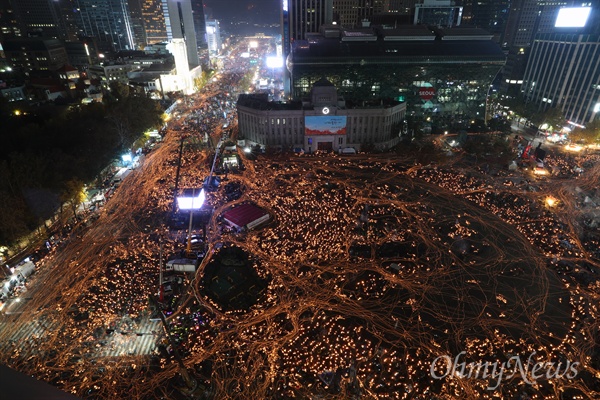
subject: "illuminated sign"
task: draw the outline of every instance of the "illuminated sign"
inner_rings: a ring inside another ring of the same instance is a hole
[[[591,12],[591,7],[567,7],[559,9],[557,17],[555,21],[555,27],[584,27]]]
[[[432,99],[435,95],[435,89],[432,87],[421,87],[419,90],[419,95],[423,100],[427,101]]]
[[[305,116],[305,135],[342,135],[346,134],[347,116]]]
[[[205,192],[203,188],[197,192],[199,193],[194,193],[190,196],[181,196],[177,197],[178,206],[180,210],[196,210],[201,208],[205,200]]]

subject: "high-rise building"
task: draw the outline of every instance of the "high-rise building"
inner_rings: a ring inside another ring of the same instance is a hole
[[[162,0],[163,10],[167,34],[167,38],[170,42],[174,39],[182,39],[185,41],[188,60],[190,65],[195,66],[200,65],[198,53],[196,33],[195,28],[191,0]]]
[[[560,107],[567,120],[584,126],[600,116],[600,65],[598,61],[600,57],[600,34],[561,33],[539,34],[533,42],[528,63],[523,80],[522,91],[527,102],[536,104],[541,112],[550,107]]]
[[[424,0],[423,3],[415,5],[413,24],[431,25],[441,27],[449,27],[458,26],[461,24],[462,16],[462,6],[455,6],[451,0]]]
[[[321,25],[333,23],[333,0],[282,0],[281,29],[282,27],[282,51],[284,59],[288,59],[292,51],[292,44],[296,41],[306,39],[307,33],[318,33]],[[287,98],[291,93],[291,78],[289,70],[287,68],[284,73],[284,91]]]
[[[163,13],[162,0],[143,0],[142,7],[142,15],[146,36],[147,45],[150,45],[167,41],[167,33],[164,14]]]
[[[512,0],[509,15],[506,26],[502,45],[508,52],[507,64],[502,72],[503,76],[501,90],[511,95],[516,96],[520,89],[532,44],[537,34],[542,34],[555,32],[555,21],[558,13],[561,8],[576,6],[581,6],[582,2],[576,2],[572,0]],[[596,0],[592,0],[585,3],[597,7],[600,2]]]
[[[9,1],[14,13],[14,19],[18,26],[22,36],[37,36],[49,38],[67,38],[67,31],[61,8],[60,2],[51,0],[19,0],[17,1]]]
[[[342,26],[352,28],[350,27],[359,26],[361,21],[368,19],[374,14],[383,12],[384,8],[384,0],[332,0],[333,17],[333,21]]]
[[[192,75],[190,74],[189,61],[189,57],[187,54],[188,43],[182,38],[172,38],[167,46],[167,48],[174,57],[176,68],[175,90],[180,90],[187,94],[191,94],[193,91],[193,84]]]
[[[318,33],[321,25],[333,23],[333,0],[284,0],[284,9],[287,8],[289,19],[289,37],[291,42],[298,40],[305,40],[307,33]]]
[[[0,0],[0,40],[8,38],[13,38],[21,36],[21,29],[17,20],[17,17],[13,8],[10,0]]]
[[[64,45],[60,40],[51,38],[17,38],[13,39],[7,39],[3,44],[7,60],[11,66],[25,72],[29,72],[35,70],[44,70],[51,71],[56,70],[68,63],[68,56]]]
[[[505,30],[504,38],[502,44],[504,48],[519,47],[530,47],[534,38],[537,33],[549,33],[553,31],[556,15],[559,9],[568,5],[571,1],[519,0],[514,0],[511,4],[510,11]]]
[[[471,25],[486,30],[494,35],[494,40],[501,44],[509,14],[511,0],[457,0],[456,4],[463,7],[463,11],[462,20],[463,24]]]
[[[144,26],[142,7],[142,0],[129,0],[129,7],[131,23],[131,28],[135,45],[135,48],[144,48],[147,42]]]
[[[206,20],[206,28],[208,48],[210,55],[216,55],[220,53],[221,46],[220,25],[219,20]]]
[[[135,49],[135,44],[130,15],[128,0],[78,0],[79,13],[77,21],[83,35],[97,38],[99,47],[104,51],[114,51]]]
[[[413,10],[415,9],[415,5],[422,2],[422,0],[384,0],[383,5],[383,12],[396,13],[403,15],[412,15]]]
[[[205,17],[203,1],[201,0],[192,0],[192,8],[194,25],[196,34],[197,48],[207,48],[206,29],[206,17]]]

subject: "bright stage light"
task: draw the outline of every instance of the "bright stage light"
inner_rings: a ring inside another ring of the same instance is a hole
[[[572,28],[584,27],[586,24],[591,11],[591,7],[566,7],[560,9],[558,13],[557,17],[555,21],[555,27],[574,27]]]
[[[196,210],[201,208],[205,200],[205,192],[202,188],[197,195],[193,196],[178,196],[177,198],[178,206],[180,210]]]
[[[268,56],[266,59],[266,64],[268,68],[274,68],[272,69],[278,68],[282,68],[284,63],[283,64],[283,60],[281,57],[273,56]]]

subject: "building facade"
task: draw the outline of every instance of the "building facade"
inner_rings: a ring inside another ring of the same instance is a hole
[[[128,0],[78,0],[77,24],[83,36],[93,37],[97,39],[99,48],[104,51],[132,50],[136,48],[130,14]]]
[[[509,16],[504,37],[503,47],[530,47],[532,44],[537,34],[554,32],[557,14],[559,9],[565,7],[581,5],[586,2],[575,3],[569,0],[516,0],[511,3]],[[594,2],[589,1],[590,5]]]
[[[526,101],[537,105],[538,109],[542,111],[550,107],[559,107],[567,119],[577,124],[584,125],[598,118],[600,109],[600,34],[565,34],[555,33],[539,35],[534,41],[523,81],[522,90]]]
[[[597,12],[600,7],[600,1],[594,0],[579,3],[569,0],[516,0],[511,3],[511,8],[504,38],[503,46],[508,52],[507,64],[502,73],[501,91],[516,97],[520,91],[533,43],[537,35],[541,34],[562,33],[593,34],[600,33],[600,25]],[[593,11],[585,27],[555,27],[558,14],[560,9],[584,6],[592,7]]]
[[[163,13],[162,0],[143,0],[142,7],[142,16],[146,37],[146,42],[148,46],[157,43],[167,42],[167,33],[164,14]]]
[[[306,39],[306,33],[318,33],[322,24],[331,24],[333,21],[333,0],[283,0],[284,4],[283,8],[288,12],[289,23],[288,28],[290,33],[282,35],[289,37],[289,41],[302,40]]]
[[[502,43],[509,15],[511,0],[457,0],[456,4],[463,7],[463,23],[483,29],[489,32],[493,35],[495,42]]]
[[[197,39],[194,22],[191,0],[162,0],[163,10],[165,21],[168,42],[174,39],[183,39],[185,43],[186,47],[188,62],[192,67],[200,65],[198,53]]]
[[[352,32],[341,31],[341,38],[314,37],[311,41],[297,42],[288,61],[288,68],[291,72],[292,98],[302,98],[309,95],[312,85],[324,76],[333,83],[344,98],[356,102],[372,99],[394,99],[407,102],[407,114],[431,117],[455,118],[461,116],[477,119],[484,119],[486,98],[491,83],[505,62],[505,55],[497,44],[491,40],[491,35],[481,30],[459,27],[432,31],[422,26],[408,26],[401,29]]]
[[[403,15],[411,15],[414,9],[416,4],[422,2],[422,0],[384,0],[384,12],[389,13],[395,13]]]
[[[209,55],[218,55],[220,52],[222,44],[221,42],[220,25],[219,21],[214,19],[206,21],[206,33]]]
[[[414,15],[414,19],[413,21],[415,25],[421,24],[442,27],[449,27],[458,26],[461,24],[463,8],[460,6],[455,6],[451,0],[424,0],[423,3],[415,5]]]
[[[198,49],[204,49],[207,47],[206,30],[206,17],[204,11],[204,6],[202,0],[192,0],[191,4],[192,8],[194,24],[196,34],[197,46]]]
[[[15,10],[10,0],[0,0],[0,40],[1,40],[23,36],[22,35],[21,27],[17,19],[18,18],[16,14]]]
[[[332,0],[333,16],[333,21],[342,26],[350,28],[360,26],[361,21],[369,19],[372,15],[383,12],[384,8],[384,0]]]
[[[16,101],[22,101],[26,99],[26,89],[24,85],[11,87],[4,87],[3,82],[0,82],[0,92],[3,97],[9,102]]]
[[[146,32],[145,34],[142,4],[142,0],[129,0],[129,7],[131,24],[131,28],[133,37],[134,45],[136,49],[143,49],[147,43]]]
[[[32,35],[41,36],[47,38],[67,38],[67,30],[59,2],[55,1],[41,0],[20,0],[9,2],[14,14],[14,20],[19,27],[20,34],[25,37]]]
[[[89,67],[88,72],[90,78],[100,80],[101,84],[104,88],[108,88],[111,83],[116,82],[126,84],[130,81],[127,74],[140,68],[138,66],[131,64],[119,63],[121,64],[94,65]]]
[[[89,66],[98,62],[98,51],[95,40],[92,38],[82,38],[78,41],[65,41],[64,44],[69,60],[69,64],[81,70],[86,70]]]
[[[302,149],[306,152],[323,151],[341,152],[347,148],[361,149],[370,148],[383,150],[393,146],[399,142],[406,111],[405,103],[394,101],[377,101],[356,103],[348,102],[338,95],[337,90],[331,82],[321,78],[312,88],[309,98],[303,101],[294,101],[289,103],[269,102],[266,94],[241,94],[237,104],[239,136],[254,144],[281,148],[285,150]]]
[[[4,50],[8,61],[12,67],[28,73],[33,70],[47,70],[52,71],[60,68],[68,63],[68,55],[64,45],[60,40],[56,39],[30,38],[17,38],[4,41]]]

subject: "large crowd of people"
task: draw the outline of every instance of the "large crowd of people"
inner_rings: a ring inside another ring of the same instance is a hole
[[[599,240],[591,224],[585,224],[586,198],[595,197],[593,172],[599,156],[551,154],[547,163],[556,175],[538,179],[521,171],[490,174],[459,162],[435,166],[416,165],[410,156],[371,155],[265,156],[245,161],[248,168],[228,177],[241,191],[230,201],[223,188],[208,192],[206,206],[215,211],[206,231],[209,251],[194,275],[186,277],[186,286],[165,307],[168,330],[153,323],[157,312],[147,299],[157,294],[160,262],[182,249],[181,232],[167,228],[173,211],[175,177],[180,169],[178,188],[200,188],[211,168],[211,153],[204,147],[180,147],[196,138],[210,148],[235,129],[234,96],[242,73],[231,73],[181,103],[163,141],[115,191],[94,222],[47,257],[37,278],[45,284],[34,290],[25,315],[5,316],[0,337],[1,360],[85,398],[176,398],[181,391],[180,366],[173,359],[177,353],[206,396],[214,398],[340,398],[406,399],[433,396],[441,397],[554,399],[559,391],[573,398],[600,392],[595,381],[600,352],[592,344],[597,338]],[[251,254],[270,283],[250,310],[224,311],[202,291],[201,273],[222,243],[231,243]],[[468,379],[455,373],[438,380],[431,371],[434,359],[458,356],[463,350],[467,361],[505,362],[514,355],[546,362],[565,360],[580,362],[579,374],[571,380],[551,379],[528,384],[518,375],[507,377],[496,390],[489,391],[491,379]],[[257,230],[241,233],[224,230],[218,216],[236,202],[250,201],[269,211],[273,220]],[[34,325],[35,345],[19,342]],[[146,335],[152,335],[152,347],[136,345]],[[564,175],[577,177],[577,185],[559,182]],[[113,346],[118,356],[107,356],[106,346]],[[170,334],[176,346],[165,339]]]

